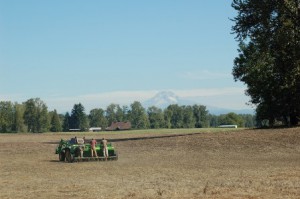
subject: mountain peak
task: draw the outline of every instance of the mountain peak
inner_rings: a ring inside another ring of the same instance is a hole
[[[243,109],[235,110],[237,109],[224,108],[212,106],[199,102],[199,100],[195,101],[190,99],[186,97],[185,98],[177,96],[176,94],[171,91],[163,91],[159,92],[153,97],[143,102],[143,107],[147,108],[153,106],[163,109],[167,108],[168,106],[173,104],[184,105],[189,105],[200,104],[206,106],[206,107],[209,112],[209,113],[217,115],[221,114],[225,114],[230,112],[234,112],[238,114],[253,114],[253,109]]]
[[[174,95],[176,94],[170,91],[162,91],[158,93],[151,99],[163,99],[169,101],[173,101],[177,102],[178,100],[178,96]]]
[[[173,104],[178,104],[179,100],[179,97],[174,94],[173,92],[169,91],[162,91],[158,93],[153,97],[148,100],[144,102],[144,103],[146,107],[155,106],[161,108],[165,108],[170,105]]]

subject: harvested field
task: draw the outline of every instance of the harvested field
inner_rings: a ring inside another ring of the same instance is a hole
[[[131,199],[140,198],[150,199],[155,198],[187,198],[247,198],[251,199],[266,198],[300,198],[300,128],[292,128],[290,129],[256,130],[241,130],[229,132],[211,133],[200,133],[183,135],[171,134],[131,134],[124,132],[117,134],[105,134],[106,138],[111,140],[119,153],[119,161],[95,162],[63,163],[58,161],[58,155],[53,154],[59,139],[73,137],[79,134],[0,134],[0,170],[1,174],[0,183],[0,199],[25,198],[84,198],[88,199],[103,198]],[[104,134],[92,134],[94,138],[101,139]]]

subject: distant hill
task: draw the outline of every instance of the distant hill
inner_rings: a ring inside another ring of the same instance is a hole
[[[163,109],[167,108],[168,106],[172,104],[185,105],[193,105],[198,104],[206,106],[206,107],[210,114],[218,115],[222,114],[226,114],[230,112],[233,112],[237,114],[254,114],[254,110],[252,109],[229,109],[220,107],[216,107],[207,105],[200,102],[192,101],[186,98],[183,98],[179,97],[174,93],[170,91],[163,91],[158,93],[153,97],[147,100],[142,103],[143,107],[147,108],[153,106]]]

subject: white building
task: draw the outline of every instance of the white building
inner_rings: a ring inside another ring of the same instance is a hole
[[[90,130],[88,131],[93,132],[97,132],[101,131],[101,127],[92,127],[88,129]]]

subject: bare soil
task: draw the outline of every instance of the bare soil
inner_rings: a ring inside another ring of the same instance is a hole
[[[54,152],[57,144],[61,138],[70,138],[77,134],[0,134],[0,199],[25,198],[52,198],[82,198],[89,199],[102,198],[131,199],[142,198],[146,199],[161,198],[189,199],[194,198],[246,198],[250,199],[267,198],[300,198],[300,128],[289,128],[291,129],[255,130],[248,130],[214,133],[203,133],[189,134],[181,136],[174,134],[166,136],[165,134],[127,134],[123,132],[119,134],[109,134],[105,135],[119,151],[119,161],[110,161],[69,163],[59,162],[58,157]],[[96,139],[101,139],[103,135],[93,135]]]

